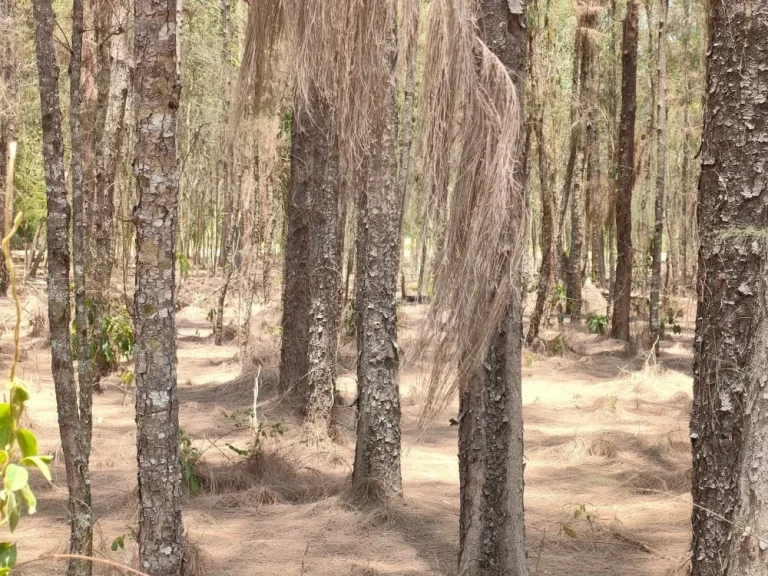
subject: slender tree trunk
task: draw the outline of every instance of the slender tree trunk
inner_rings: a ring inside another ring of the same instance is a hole
[[[522,310],[522,270],[514,270],[519,285],[508,306],[504,319],[487,352],[483,364],[460,396],[459,455],[461,492],[459,576],[528,576],[528,571],[525,554],[523,429],[521,375],[523,329]],[[510,72],[521,99],[521,116],[527,66],[527,50],[525,2],[510,3],[505,0],[481,0],[479,7],[479,25],[484,42],[493,49]],[[510,227],[521,226],[519,216],[512,215]]]
[[[223,198],[223,213],[221,219],[219,252],[218,257],[218,264],[219,268],[225,268],[228,264],[230,245],[230,227],[234,225],[233,212],[232,185],[232,162],[234,150],[231,146],[232,140],[227,133],[232,86],[232,68],[231,64],[232,52],[232,31],[231,0],[220,0],[220,8],[222,31],[222,48],[221,52],[222,82],[221,141],[220,146],[221,154],[217,163],[217,171],[219,175],[219,188]]]
[[[307,375],[309,371],[308,353],[309,341],[309,316],[311,300],[310,283],[310,261],[309,254],[311,242],[311,191],[316,185],[317,174],[321,173],[320,167],[315,165],[323,156],[324,135],[318,126],[313,122],[309,111],[299,106],[294,111],[291,142],[291,169],[286,211],[286,246],[284,266],[282,341],[280,376],[280,389],[303,398],[307,397]]]
[[[768,125],[764,99],[764,78],[762,70],[768,45],[768,7],[761,0],[746,0],[739,2],[713,2],[708,5],[709,39],[705,112],[698,214],[701,243],[698,271],[698,304],[694,364],[694,398],[690,425],[693,462],[693,509],[692,576],[764,576],[768,571],[768,550],[765,545],[765,527],[768,523],[768,478],[766,444],[768,405],[765,388],[768,365],[768,286],[766,282],[766,240],[764,231],[768,223],[765,202],[763,161],[768,153]]]
[[[316,132],[325,137],[324,141],[318,142],[316,150],[323,155],[312,163],[319,172],[316,176],[317,184],[312,191],[312,210],[310,258],[310,295],[308,362],[308,397],[306,407],[307,420],[324,431],[333,433],[333,408],[335,401],[336,361],[341,305],[341,281],[343,264],[344,228],[343,206],[344,200],[341,194],[338,147],[333,136],[332,116],[328,104],[318,101],[314,107],[313,121],[317,123]]]
[[[571,246],[569,255],[567,292],[570,306],[571,323],[580,324],[582,314],[582,294],[585,230],[585,186],[587,196],[596,183],[596,115],[597,99],[596,48],[596,41],[594,37],[598,23],[598,12],[591,2],[579,16],[577,34],[581,35],[580,79],[578,125],[578,130],[583,136],[583,148],[577,151],[575,165],[575,180],[571,194]],[[586,167],[586,180],[582,181],[582,173]]]
[[[690,39],[691,35],[690,0],[684,0],[682,4],[684,13],[682,40],[682,49],[684,57],[683,74],[683,125],[681,175],[681,200],[679,208],[679,215],[682,239],[680,243],[681,257],[682,286],[687,290],[689,278],[688,273],[688,244],[692,234],[689,226],[690,218],[689,208],[691,200],[690,187],[691,136],[690,113],[691,98],[690,91],[690,79],[688,67]]]
[[[181,573],[185,548],[181,509],[181,473],[179,457],[179,438],[175,312],[175,229],[178,205],[179,171],[177,140],[177,114],[181,87],[178,46],[180,4],[169,0],[136,0],[134,18],[135,94],[136,118],[134,171],[138,199],[133,215],[136,232],[136,288],[134,298],[134,317],[136,336],[136,404],[139,499],[139,568],[151,576],[174,576]]]
[[[427,264],[428,252],[428,227],[426,222],[421,234],[421,246],[419,262],[417,286],[417,301],[420,305],[424,300],[424,292],[425,272]]]
[[[618,175],[618,190],[616,202],[616,222],[617,256],[614,286],[614,301],[611,336],[629,342],[630,334],[630,322],[633,256],[632,247],[632,195],[634,183],[636,100],[639,7],[636,1],[632,0],[629,4],[624,24],[622,47],[622,101],[619,134]]]
[[[17,63],[16,59],[17,49],[14,42],[15,30],[14,0],[0,0],[0,79],[4,88],[4,109],[0,114],[0,182],[4,183],[8,166],[7,158],[10,143],[15,140],[15,129],[17,109]],[[7,296],[9,281],[6,265],[4,259],[0,259],[0,291],[1,298]],[[0,193],[0,214],[5,212],[5,195]],[[0,237],[5,237],[5,229],[4,222],[0,222]]]
[[[61,112],[58,90],[58,69],[55,58],[54,27],[55,16],[50,0],[41,0],[33,3],[35,26],[35,38],[41,106],[44,168],[46,185],[48,234],[48,313],[51,336],[52,371],[57,401],[57,411],[69,493],[68,510],[71,528],[69,552],[90,556],[92,549],[91,532],[93,521],[91,502],[88,457],[90,417],[86,399],[81,396],[79,405],[73,369],[69,328],[70,324],[69,275],[70,264],[69,237],[70,211],[64,177],[64,158],[61,128]],[[70,560],[67,576],[91,574],[90,561]]]
[[[577,165],[578,152],[582,145],[582,134],[579,119],[579,98],[581,82],[581,61],[583,49],[583,36],[577,26],[574,32],[574,41],[572,71],[572,86],[570,116],[571,128],[569,151],[569,155],[563,183],[560,204],[560,210],[557,223],[556,239],[558,268],[565,251],[564,231],[571,193],[573,186],[574,173]],[[561,274],[563,282],[567,282],[567,274]]]
[[[390,184],[396,181],[397,169],[396,148],[397,144],[396,77],[397,40],[396,35],[396,1],[388,0],[371,9],[383,11],[381,18],[386,21],[387,29],[385,43],[381,48],[383,59],[375,75],[380,85],[371,88],[382,96],[379,117],[372,119],[371,144],[366,159],[367,179],[358,201],[356,292],[358,357],[357,376],[359,392],[358,405],[357,443],[352,483],[357,490],[373,493],[378,500],[402,491],[401,462],[401,412],[398,377],[400,360],[397,337],[396,289],[401,240],[402,202],[397,189]],[[369,490],[373,486],[379,487],[374,491]]]
[[[85,276],[86,268],[86,253],[84,237],[86,224],[83,194],[83,160],[84,156],[82,118],[82,70],[84,11],[83,0],[74,0],[72,12],[72,35],[71,44],[72,52],[69,69],[70,77],[70,120],[73,228],[72,239],[77,341],[79,414],[78,447],[83,466],[87,469],[89,464],[92,428],[92,386],[90,380],[90,370],[89,330],[86,306]],[[88,515],[88,521],[74,521],[73,526],[78,523],[80,544],[78,554],[91,557],[93,551],[92,516]],[[81,560],[76,567],[72,562],[69,571],[70,575],[88,575],[92,573],[91,562]],[[90,485],[88,483],[86,504],[91,505]]]
[[[89,236],[86,240],[88,244],[87,292],[93,303],[92,341],[96,350],[96,362],[91,376],[93,383],[97,384],[100,375],[106,375],[112,368],[102,352],[103,332],[103,319],[109,308],[110,289],[115,257],[115,192],[118,169],[122,155],[129,77],[126,24],[130,8],[130,0],[100,3],[98,38],[100,43],[106,42],[107,49],[101,48],[98,52],[100,60],[99,66],[98,101],[106,103],[97,133],[95,154],[96,180],[93,196],[87,200],[86,206]]]
[[[666,23],[669,0],[659,0],[658,31],[658,72],[657,137],[657,162],[655,216],[655,223],[653,243],[651,285],[650,289],[650,325],[651,339],[658,354],[659,348],[659,341],[661,336],[659,308],[661,279],[661,274],[666,186],[666,157],[667,151],[666,134]]]

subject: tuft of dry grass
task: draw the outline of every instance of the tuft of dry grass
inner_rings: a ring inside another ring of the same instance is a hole
[[[204,576],[209,573],[207,570],[207,560],[200,546],[187,535],[185,543],[184,554],[182,566],[181,576]]]
[[[566,445],[563,449],[568,458],[572,460],[580,460],[589,457],[593,457],[607,459],[616,459],[619,450],[616,439],[613,435],[606,433],[580,436]]]

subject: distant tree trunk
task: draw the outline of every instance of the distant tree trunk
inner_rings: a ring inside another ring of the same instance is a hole
[[[569,254],[567,290],[572,324],[580,324],[582,314],[582,294],[585,230],[585,183],[588,195],[590,189],[596,185],[596,128],[595,124],[598,93],[596,83],[596,41],[594,37],[598,23],[598,10],[590,3],[587,9],[580,13],[577,25],[577,34],[581,35],[580,79],[578,125],[578,130],[583,136],[583,147],[577,151],[575,163],[575,180],[571,193],[571,246]],[[582,181],[582,174],[586,166],[586,181]]]
[[[560,263],[565,253],[565,242],[564,235],[565,225],[573,183],[577,163],[578,153],[582,145],[582,133],[579,118],[579,96],[581,88],[581,61],[583,49],[583,37],[578,25],[574,31],[574,41],[572,71],[572,85],[570,115],[571,130],[570,134],[569,155],[563,183],[560,204],[560,209],[557,224],[556,238],[558,271],[560,267]],[[561,273],[563,282],[567,283],[569,274]]]
[[[312,216],[310,227],[310,298],[307,389],[308,393],[306,408],[307,420],[322,430],[333,433],[333,408],[335,400],[336,363],[341,304],[341,283],[343,263],[344,229],[343,205],[344,200],[341,194],[338,147],[333,136],[332,115],[328,105],[318,100],[313,110],[312,122],[317,123],[312,132],[324,140],[316,142],[316,151],[323,155],[314,159],[313,166],[318,172],[315,176],[317,185],[310,191]]]
[[[232,140],[227,133],[232,86],[232,31],[231,0],[220,0],[220,9],[222,32],[221,61],[222,72],[221,88],[222,105],[220,131],[221,129],[220,156],[217,162],[218,185],[223,197],[223,212],[221,216],[220,237],[218,264],[219,268],[225,268],[228,264],[231,234],[230,228],[234,226],[232,188],[232,165],[233,153]]]
[[[365,185],[358,199],[356,290],[358,359],[357,376],[359,393],[356,455],[353,474],[353,484],[358,491],[368,491],[374,486],[379,488],[372,492],[378,499],[401,492],[401,412],[398,377],[400,360],[397,342],[397,320],[396,289],[400,250],[402,201],[397,188],[390,184],[396,181],[397,166],[396,151],[397,142],[396,75],[397,40],[396,33],[396,1],[388,0],[373,8],[381,11],[387,27],[385,43],[380,49],[384,57],[375,76],[382,84],[371,88],[384,99],[379,105],[380,115],[371,120],[371,144],[366,156],[366,174]]]
[[[252,310],[256,290],[257,250],[257,245],[259,234],[259,221],[257,217],[256,194],[256,178],[254,172],[256,168],[255,166],[248,169],[244,179],[244,187],[242,195],[243,260],[240,269],[242,301],[242,313],[238,340],[241,369],[245,371],[251,369],[251,364],[248,355]]]
[[[4,109],[0,114],[0,182],[5,182],[7,167],[7,157],[10,143],[15,140],[15,128],[17,109],[17,63],[16,59],[17,49],[14,43],[15,29],[14,0],[0,0],[0,79],[4,88]],[[4,259],[0,259],[0,291],[1,298],[7,296],[9,281],[6,265]],[[5,212],[5,195],[0,193],[0,214]],[[0,222],[0,238],[5,236],[4,222]]]
[[[744,0],[740,2],[709,2],[709,43],[698,218],[701,241],[698,271],[698,304],[694,364],[694,397],[690,427],[693,462],[692,492],[693,508],[692,576],[765,576],[768,564],[768,552],[765,545],[765,527],[768,523],[768,470],[765,466],[768,405],[765,387],[768,364],[768,286],[766,282],[766,238],[764,232],[768,222],[763,161],[768,155],[768,116],[763,101],[765,92],[763,67],[768,46],[768,9],[762,0]]]
[[[134,23],[135,93],[136,119],[134,172],[138,200],[133,215],[136,232],[136,288],[134,298],[134,318],[136,334],[136,405],[139,502],[139,568],[152,576],[174,576],[181,573],[185,547],[181,508],[181,473],[179,457],[179,438],[175,312],[175,239],[179,184],[179,168],[177,144],[177,114],[181,89],[178,45],[180,3],[167,0],[135,0]]]
[[[690,170],[691,154],[691,142],[690,107],[691,102],[690,87],[690,79],[688,67],[689,49],[691,33],[690,0],[683,0],[682,5],[684,13],[682,40],[682,50],[685,58],[683,67],[683,124],[681,174],[681,200],[679,208],[679,215],[681,231],[681,240],[680,245],[681,255],[681,279],[683,288],[687,290],[689,283],[688,248],[689,240],[692,235],[689,225],[691,218],[690,213],[696,210],[688,210],[692,199],[689,190],[691,186]]]
[[[123,27],[130,9],[130,0],[100,3],[98,19],[97,39],[100,44],[107,43],[97,53],[100,59],[99,66],[98,97],[99,105],[104,102],[105,109],[97,122],[96,147],[95,151],[96,181],[92,197],[86,199],[86,219],[88,223],[89,236],[86,240],[88,247],[87,292],[93,303],[93,317],[91,340],[95,343],[96,359],[91,381],[96,385],[100,375],[106,375],[111,368],[102,351],[103,333],[103,318],[109,309],[110,287],[115,258],[115,194],[117,173],[122,154],[129,76],[127,32]]]
[[[221,222],[221,232],[218,260],[218,266],[224,270],[224,281],[220,290],[214,323],[214,344],[220,347],[223,343],[224,311],[227,295],[233,272],[231,259],[233,248],[236,212],[234,208],[233,193],[233,173],[234,142],[228,133],[229,114],[232,86],[231,60],[232,56],[232,25],[230,0],[220,0],[220,9],[222,29],[222,46],[221,55],[222,77],[221,87],[222,93],[222,106],[220,122],[220,155],[217,162],[218,184],[223,196],[223,212]]]
[[[490,345],[482,365],[463,391],[460,398],[459,458],[461,490],[459,576],[528,576],[525,553],[523,428],[521,374],[523,329],[522,310],[522,270],[513,271],[518,284],[501,325]],[[521,116],[527,68],[527,50],[525,2],[509,2],[505,0],[481,0],[479,7],[479,25],[481,37],[506,66],[517,88],[521,103]],[[511,227],[522,225],[518,217],[512,215]]]
[[[70,211],[64,177],[64,156],[61,127],[61,112],[58,90],[58,70],[55,57],[54,28],[55,18],[51,0],[41,0],[33,3],[35,26],[35,38],[41,107],[44,169],[46,185],[48,230],[47,239],[48,261],[48,313],[51,338],[52,371],[56,395],[59,426],[69,492],[68,511],[71,521],[70,553],[90,556],[92,549],[91,533],[93,522],[88,461],[90,429],[90,414],[87,403],[87,395],[78,394],[74,377],[69,330],[70,326],[69,273],[70,266],[69,237]],[[92,573],[90,561],[70,560],[68,568],[68,576],[80,576]]]
[[[658,93],[657,116],[657,162],[655,216],[655,224],[653,241],[652,268],[650,291],[650,325],[651,339],[658,354],[659,348],[659,341],[661,336],[659,310],[664,222],[665,216],[666,174],[667,165],[666,160],[667,148],[666,137],[666,22],[669,0],[659,0],[658,31]]]
[[[313,122],[308,110],[298,105],[294,111],[292,128],[290,181],[286,209],[286,246],[284,266],[282,342],[280,373],[280,388],[282,392],[290,392],[300,397],[306,397],[307,391],[309,332],[309,314],[311,301],[310,284],[310,261],[309,254],[311,242],[311,192],[316,186],[316,179],[321,170],[315,165],[323,156],[324,135],[318,126]]]
[[[629,342],[630,334],[630,323],[633,253],[632,248],[632,195],[634,184],[636,97],[639,11],[637,1],[629,2],[624,25],[622,48],[622,101],[619,134],[618,171],[618,187],[616,203],[616,222],[617,256],[613,297],[614,303],[611,330],[611,336]]]
[[[547,304],[550,299],[556,275],[557,255],[557,245],[555,235],[555,214],[556,210],[555,189],[556,171],[552,169],[552,163],[544,132],[544,119],[547,108],[546,95],[541,86],[541,68],[533,53],[534,41],[530,42],[529,59],[531,93],[535,99],[534,103],[526,102],[526,106],[531,109],[533,103],[536,107],[532,123],[533,133],[537,141],[539,179],[541,195],[541,263],[536,301],[530,317],[526,341],[527,346],[532,344],[538,336],[542,319],[546,320],[547,313]],[[538,0],[534,0],[530,7],[535,8],[535,18],[539,17]]]
[[[421,244],[421,252],[419,260],[417,287],[417,301],[420,305],[424,300],[424,291],[425,273],[427,264],[428,250],[428,227],[426,223],[422,231]]]
[[[590,219],[589,238],[591,249],[592,279],[597,287],[603,287],[605,279],[602,240],[603,210],[602,206],[604,202],[600,188],[600,148],[598,128],[598,122],[600,99],[599,80],[599,50],[597,45],[591,45],[594,41],[589,34],[585,41],[590,44],[588,68],[583,89],[586,106],[585,115],[585,156],[587,213]],[[595,31],[599,24],[597,17],[594,25]],[[592,24],[588,20],[587,25],[591,30]]]

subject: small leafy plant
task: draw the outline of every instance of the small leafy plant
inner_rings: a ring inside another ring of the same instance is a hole
[[[193,445],[191,437],[182,429],[180,431],[180,460],[184,485],[189,495],[193,496],[197,495],[200,489],[200,479],[197,473],[197,464],[201,455],[199,450]]]
[[[587,324],[589,332],[593,334],[604,334],[606,329],[608,325],[608,318],[604,315],[600,315],[595,312],[590,312],[587,319]]]
[[[238,455],[249,460],[255,460],[259,458],[262,452],[262,442],[267,439],[271,438],[275,438],[284,434],[285,430],[285,425],[283,420],[274,424],[266,425],[260,422],[257,426],[253,436],[251,440],[245,449],[239,448],[227,443],[227,447]]]
[[[129,360],[134,355],[135,339],[133,324],[131,317],[125,305],[124,305],[112,311],[104,317],[102,326],[103,340],[101,344],[101,352],[104,358],[111,367],[116,368],[121,359]]]

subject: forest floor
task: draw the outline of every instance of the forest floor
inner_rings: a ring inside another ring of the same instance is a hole
[[[425,365],[407,364],[402,371],[404,501],[386,509],[360,510],[349,499],[345,490],[354,455],[353,408],[341,408],[341,438],[335,444],[317,439],[292,416],[289,405],[273,395],[279,359],[279,310],[273,306],[254,309],[251,349],[262,368],[259,419],[266,427],[257,461],[250,463],[226,445],[246,450],[250,436],[247,410],[252,406],[253,377],[241,377],[236,345],[213,346],[207,313],[217,280],[190,279],[180,293],[188,305],[178,312],[180,421],[199,454],[193,471],[200,481],[199,494],[184,499],[184,520],[200,574],[225,576],[354,575],[455,575],[458,535],[459,494],[457,456],[457,428],[448,424],[457,411],[454,405],[420,434],[419,420]],[[641,356],[628,358],[621,344],[604,337],[566,330],[561,354],[525,353],[523,390],[526,443],[526,509],[528,556],[532,576],[676,575],[688,548],[690,511],[690,451],[687,430],[691,396],[692,305],[681,322],[683,333],[663,343],[659,365],[651,365]],[[116,376],[109,378],[106,391],[94,397],[94,435],[91,461],[94,511],[98,520],[95,542],[98,557],[136,565],[136,547],[130,535],[137,527],[134,400]],[[25,305],[20,375],[33,391],[28,418],[45,451],[58,455],[52,485],[36,477],[32,485],[39,499],[38,515],[23,518],[13,537],[19,544],[19,563],[67,551],[66,479],[60,456],[49,348],[33,325],[45,315],[41,284],[23,289],[22,300]],[[400,308],[400,346],[407,352],[416,343],[425,309],[408,304]],[[341,346],[339,384],[349,404],[354,398],[354,350],[348,341]],[[0,302],[0,321],[6,325],[0,339],[0,356],[5,370],[11,354],[11,303]],[[63,565],[49,560],[20,567],[19,575],[64,574]],[[111,544],[125,534],[125,548],[112,552]],[[116,569],[97,567],[95,574],[121,574]],[[235,319],[235,297],[227,319]],[[283,421],[282,435],[274,424]]]

